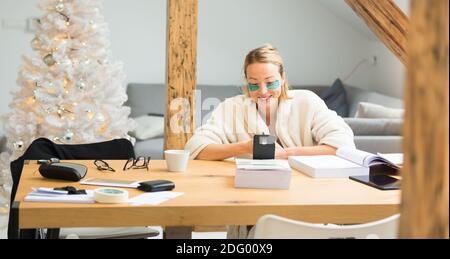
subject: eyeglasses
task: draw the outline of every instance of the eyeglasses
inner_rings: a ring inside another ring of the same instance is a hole
[[[124,171],[131,169],[146,169],[148,172],[149,166],[149,162],[150,164],[151,157],[145,157],[139,156],[141,157],[134,158],[130,158],[125,164],[123,168],[123,172]]]
[[[97,170],[104,171],[108,171],[115,172],[115,171],[106,161],[102,160],[95,160],[94,162],[95,166],[96,164]]]

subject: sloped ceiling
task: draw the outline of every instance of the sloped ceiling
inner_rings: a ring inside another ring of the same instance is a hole
[[[375,35],[362,20],[356,14],[346,3],[344,0],[318,0],[319,4],[343,21],[360,33],[372,41],[378,41],[378,39]],[[394,0],[397,4],[405,13],[409,14],[409,0]]]

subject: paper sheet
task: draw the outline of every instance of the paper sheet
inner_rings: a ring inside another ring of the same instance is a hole
[[[179,192],[174,192],[167,191],[163,192],[159,192],[145,193],[137,196],[133,198],[129,199],[130,205],[134,206],[149,205],[157,205],[169,200],[173,199],[184,194],[185,193]]]

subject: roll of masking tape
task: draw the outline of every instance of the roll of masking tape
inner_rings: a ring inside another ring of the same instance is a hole
[[[99,188],[94,190],[94,200],[99,203],[107,203],[111,204],[124,203],[128,202],[128,193],[127,191],[115,188]]]

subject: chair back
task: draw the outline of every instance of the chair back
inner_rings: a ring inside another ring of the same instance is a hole
[[[369,223],[353,225],[335,225],[313,224],[289,219],[273,215],[265,215],[259,219],[255,227],[255,238],[258,239],[396,239],[398,235],[398,228],[400,215],[397,214],[390,217],[377,221]]]
[[[55,158],[63,160],[92,160],[96,159],[113,160],[126,160],[132,157],[135,157],[135,155],[132,143],[126,139],[116,139],[108,141],[96,143],[70,145],[66,144],[56,144],[45,138],[40,138],[33,141],[23,155],[18,159],[11,163],[11,170],[13,182],[11,201],[13,201],[15,196],[16,191],[25,160],[35,160]]]

